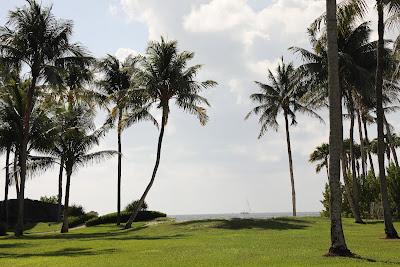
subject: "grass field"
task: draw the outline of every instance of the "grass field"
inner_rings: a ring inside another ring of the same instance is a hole
[[[182,222],[184,223],[166,222],[150,225],[139,223],[135,224],[135,229],[123,230],[113,225],[106,225],[74,230],[68,234],[48,233],[44,234],[39,232],[51,232],[55,226],[41,224],[31,229],[23,238],[17,239],[12,236],[0,238],[0,266],[42,266],[170,266],[387,266],[400,265],[400,241],[383,239],[383,224],[379,222],[371,222],[366,225],[353,224],[351,219],[345,219],[345,230],[348,244],[351,250],[360,256],[356,259],[323,257],[329,246],[329,220],[321,218],[281,218],[268,220],[217,220]],[[396,223],[397,228],[400,229],[400,224]]]

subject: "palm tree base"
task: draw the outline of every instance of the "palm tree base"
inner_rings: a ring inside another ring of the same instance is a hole
[[[331,247],[328,252],[325,256],[332,257],[354,257],[355,255],[348,249],[344,247]]]
[[[400,239],[400,238],[397,233],[389,233],[391,234],[386,234],[385,240],[386,239]]]
[[[61,229],[61,233],[68,233],[69,229],[63,225]]]
[[[124,227],[124,229],[131,229],[132,227],[132,225],[128,224],[127,223]]]

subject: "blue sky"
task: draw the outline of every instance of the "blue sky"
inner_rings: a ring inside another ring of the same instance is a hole
[[[267,68],[273,68],[282,55],[287,60],[300,61],[286,50],[291,46],[308,47],[306,28],[325,9],[325,2],[321,0],[192,0],[188,1],[172,0],[87,0],[47,1],[42,4],[53,3],[55,14],[59,17],[74,20],[74,39],[82,43],[95,57],[102,57],[108,53],[123,56],[130,52],[143,52],[148,41],[163,35],[171,39],[177,39],[181,49],[193,51],[197,54],[193,62],[204,64],[198,79],[214,79],[220,84],[203,94],[210,100],[212,106],[209,110],[210,122],[203,128],[194,117],[172,107],[164,144],[159,172],[148,198],[150,208],[173,214],[239,212],[247,208],[246,199],[248,199],[253,212],[282,212],[291,210],[290,185],[283,120],[279,118],[280,128],[278,132],[268,132],[261,140],[257,139],[259,126],[254,118],[244,122],[244,117],[251,107],[248,96],[257,90],[253,80],[265,82]],[[319,211],[321,207],[322,190],[326,179],[324,172],[315,175],[314,167],[308,163],[308,156],[316,146],[328,139],[328,127],[315,120],[301,115],[298,118],[299,125],[291,129],[294,170],[299,211]],[[123,205],[134,199],[139,198],[147,183],[153,167],[156,149],[157,130],[147,122],[130,127],[123,135]],[[73,176],[71,187],[71,202],[81,204],[88,210],[94,210],[105,213],[114,211],[116,206],[116,158],[106,162],[82,169]],[[54,195],[57,191],[57,172],[53,170],[27,181],[27,197],[38,198],[43,195]],[[3,25],[8,10],[24,3],[20,0],[0,1],[0,21]],[[99,149],[116,149],[116,136],[113,130],[102,142]],[[101,121],[104,116],[100,111],[97,121]],[[326,116],[326,112],[322,110],[321,115]]]

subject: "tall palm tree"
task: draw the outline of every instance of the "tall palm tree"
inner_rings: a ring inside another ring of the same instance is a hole
[[[309,158],[309,162],[314,163],[318,163],[316,167],[316,171],[318,174],[321,170],[321,169],[325,167],[327,175],[328,181],[329,179],[329,144],[325,143],[324,143],[319,146],[315,148],[315,150],[311,153]]]
[[[337,256],[351,256],[352,254],[346,244],[342,224],[341,213],[342,195],[340,185],[340,161],[342,152],[343,138],[342,108],[341,101],[342,98],[339,79],[339,62],[337,36],[336,0],[326,0],[326,15],[327,37],[328,82],[329,92],[329,117],[330,125],[329,148],[329,167],[330,207],[331,231],[331,246],[329,250],[329,254]]]
[[[350,119],[350,168],[353,182],[352,191],[352,201],[355,203],[350,203],[350,206],[354,207],[353,212],[356,222],[363,223],[359,207],[359,182],[356,173],[356,161],[354,158],[354,130],[355,120],[356,100],[361,99],[365,102],[370,102],[371,95],[373,94],[373,77],[372,72],[375,68],[374,63],[376,59],[375,51],[376,43],[368,41],[371,30],[367,22],[359,24],[358,16],[347,10],[343,10],[339,8],[337,37],[339,56],[339,70],[340,74],[339,79],[343,99],[348,111]],[[306,63],[299,67],[304,76],[309,76],[313,90],[308,91],[308,98],[312,98],[314,102],[324,102],[328,94],[327,87],[327,43],[326,30],[320,27],[319,24],[314,23],[309,27],[310,40],[313,47],[313,52],[297,47],[290,48],[296,53],[299,53]],[[347,176],[348,171],[344,171]],[[346,157],[343,153],[342,157]]]
[[[201,125],[205,125],[208,119],[205,108],[200,105],[209,105],[207,99],[199,95],[202,90],[216,85],[216,82],[209,80],[201,82],[196,81],[195,79],[202,65],[188,66],[189,61],[194,58],[194,53],[186,51],[179,52],[176,41],[167,41],[162,37],[160,42],[150,42],[146,51],[146,55],[141,59],[141,67],[138,71],[137,75],[141,86],[146,93],[155,104],[158,109],[161,109],[162,114],[160,131],[158,140],[156,161],[150,181],[146,188],[133,212],[124,228],[130,228],[143,204],[147,195],[153,184],[159,166],[161,153],[162,144],[165,128],[167,124],[170,111],[171,100],[175,100],[176,105],[185,111],[198,117]]]
[[[66,233],[69,229],[68,220],[68,213],[71,178],[72,174],[79,168],[93,162],[97,161],[97,162],[117,154],[117,152],[109,150],[89,153],[89,152],[94,146],[98,145],[100,140],[104,135],[108,127],[103,127],[97,130],[94,130],[93,113],[90,109],[78,105],[71,108],[67,107],[62,115],[65,117],[67,127],[65,128],[61,138],[62,149],[62,153],[61,157],[64,158],[66,175],[66,183],[64,207],[64,213],[63,224],[61,230],[62,233]],[[61,115],[59,112],[57,115]]]
[[[30,84],[27,89],[26,111],[23,115],[23,130],[20,142],[19,154],[20,176],[20,187],[17,224],[15,230],[16,236],[21,236],[23,232],[24,200],[25,194],[25,183],[27,167],[27,148],[29,140],[30,122],[31,112],[34,105],[34,98],[41,86],[40,82],[52,82],[56,83],[60,81],[59,74],[60,69],[57,65],[57,61],[62,58],[82,57],[82,50],[80,46],[70,42],[72,31],[72,22],[60,20],[53,16],[51,7],[43,7],[37,2],[33,0],[27,0],[26,5],[13,11],[10,11],[6,27],[0,27],[0,60],[10,65],[19,65],[24,64],[27,69],[26,73],[30,74]]]
[[[141,91],[135,89],[135,70],[138,59],[129,57],[123,62],[122,62],[113,56],[109,55],[99,62],[99,70],[103,75],[102,79],[98,83],[101,90],[108,96],[108,100],[112,102],[114,106],[109,112],[109,118],[108,120],[110,123],[117,118],[118,159],[117,174],[117,225],[120,225],[121,201],[121,184],[122,162],[122,140],[121,136],[124,129],[128,127],[133,123],[142,120],[151,120],[157,126],[157,122],[148,110],[152,106],[147,104],[147,100],[143,97],[140,97]],[[137,112],[139,108],[142,112]]]
[[[322,121],[322,118],[306,105],[301,102],[301,98],[303,94],[303,88],[299,85],[301,82],[295,69],[292,63],[286,64],[282,59],[276,70],[276,76],[268,69],[268,80],[270,84],[256,83],[262,91],[251,95],[250,98],[257,106],[255,107],[247,114],[246,119],[253,115],[259,115],[260,117],[259,121],[261,125],[260,133],[258,138],[261,138],[269,128],[276,130],[278,129],[278,125],[277,118],[280,112],[283,112],[285,122],[285,126],[289,165],[292,199],[292,212],[293,216],[296,216],[296,198],[291,148],[289,126],[289,117],[291,120],[291,125],[297,124],[296,117],[296,112],[298,111],[312,116],[318,118]]]
[[[384,144],[384,129],[383,131],[384,121],[383,96],[382,90],[383,86],[385,57],[384,54],[384,35],[385,31],[384,18],[384,8],[386,7],[389,15],[394,14],[400,14],[400,1],[396,0],[377,0],[378,24],[378,37],[377,58],[377,62],[375,82],[376,103],[378,142],[378,156],[379,174],[381,194],[384,215],[385,233],[387,238],[399,238],[398,234],[393,224],[391,209],[389,201],[386,177],[385,173]]]

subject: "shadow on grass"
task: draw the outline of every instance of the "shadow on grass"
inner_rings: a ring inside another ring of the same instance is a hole
[[[7,244],[0,244],[0,249],[16,248],[19,248],[28,246],[28,244],[26,243],[11,243]]]
[[[66,248],[59,250],[40,253],[0,253],[0,258],[5,258],[9,257],[16,258],[42,257],[55,257],[62,256],[73,257],[88,256],[92,256],[117,252],[117,250],[115,249],[106,249],[94,250],[90,248]]]
[[[361,261],[373,263],[389,264],[396,265],[400,265],[400,261],[381,260],[371,259],[373,258],[364,257],[357,255],[356,255],[352,258],[360,261]]]
[[[282,218],[260,219],[252,219],[234,218],[229,220],[204,220],[190,221],[178,223],[175,223],[175,225],[187,226],[191,225],[212,223],[211,228],[228,229],[234,230],[247,229],[251,229],[255,228],[260,229],[285,230],[296,229],[304,229],[308,226],[313,222],[295,218]]]

